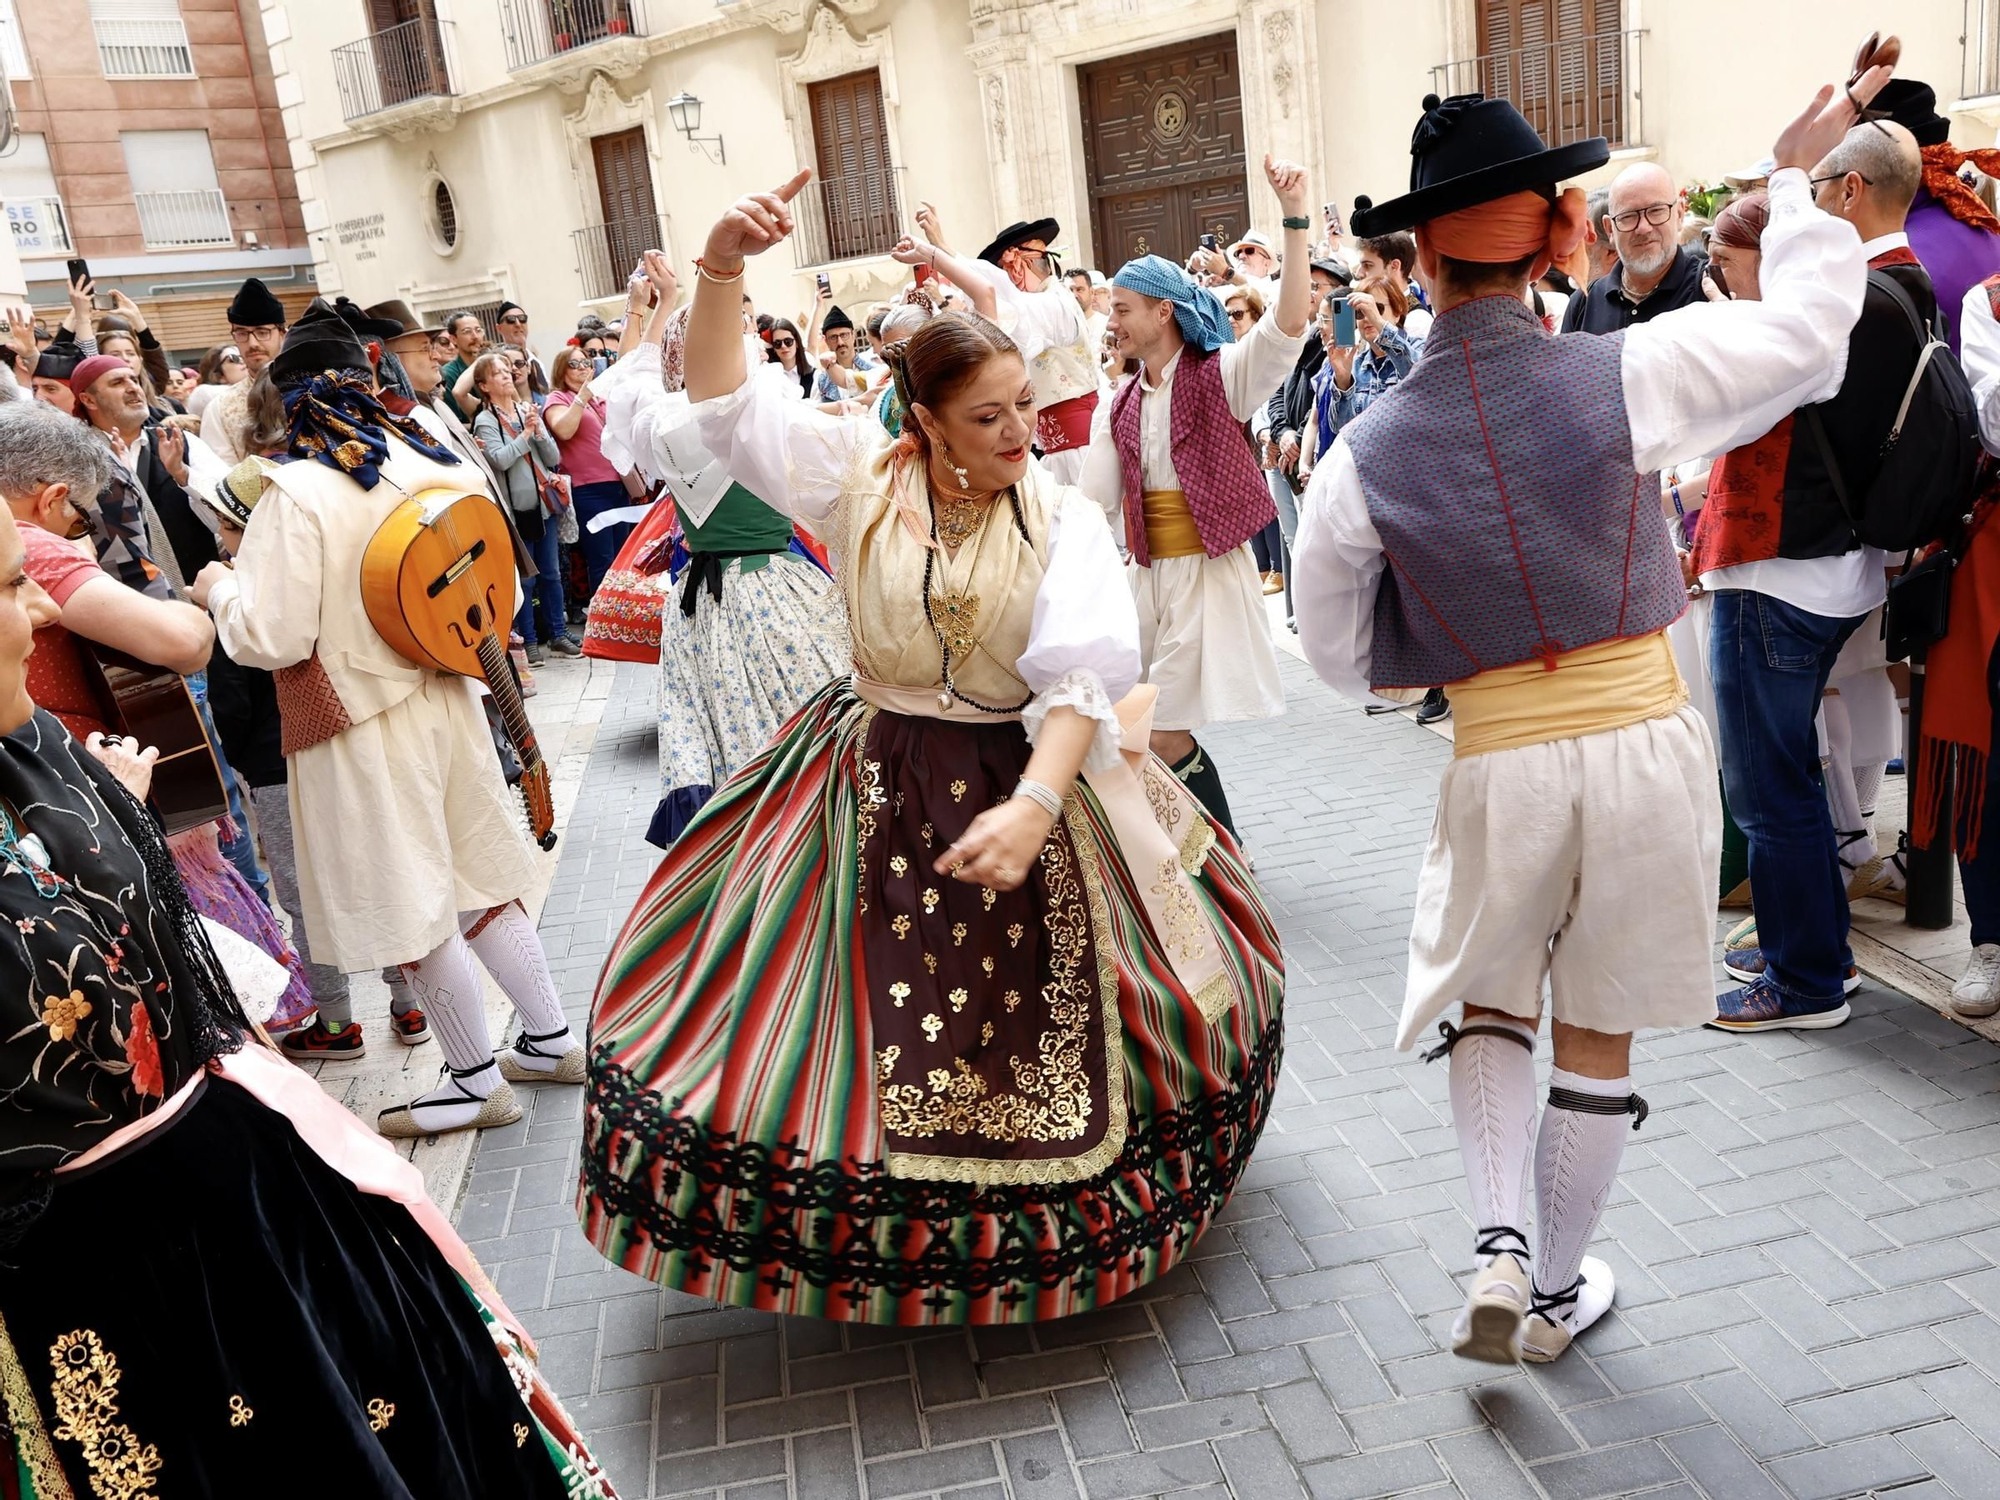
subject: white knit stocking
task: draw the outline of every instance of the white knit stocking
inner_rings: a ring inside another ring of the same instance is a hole
[[[420,1117],[429,1129],[448,1130],[468,1123],[478,1115],[480,1103],[501,1081],[485,1019],[483,982],[465,939],[455,934],[418,962],[401,966],[412,995],[436,1031],[452,1075],[416,1102],[427,1106]]]
[[[1597,1226],[1614,1181],[1631,1123],[1622,1106],[1631,1094],[1630,1079],[1601,1080],[1555,1068],[1550,1075],[1551,1099],[1542,1114],[1535,1156],[1538,1245],[1533,1281],[1538,1296],[1563,1292],[1578,1278],[1586,1247]],[[1558,1106],[1557,1091],[1568,1091],[1619,1105],[1617,1113],[1595,1113]]]
[[[1461,1033],[1450,1054],[1449,1098],[1470,1191],[1476,1230],[1483,1232],[1505,1226],[1521,1230],[1527,1169],[1535,1133],[1536,1097],[1533,1052],[1536,1030],[1529,1022],[1482,1014],[1466,1024],[1493,1027],[1520,1036],[1525,1047],[1506,1036]],[[1492,1259],[1490,1252],[1476,1257],[1481,1268]]]
[[[494,913],[481,912],[460,914],[471,947],[512,1003],[524,1033],[537,1038],[530,1053],[515,1048],[515,1058],[524,1066],[540,1071],[552,1071],[574,1042],[537,932],[520,905],[511,903]]]

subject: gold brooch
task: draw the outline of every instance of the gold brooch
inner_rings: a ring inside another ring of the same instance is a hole
[[[254,1416],[254,1410],[248,1406],[240,1395],[231,1395],[229,1402],[231,1427],[241,1427],[247,1425]]]

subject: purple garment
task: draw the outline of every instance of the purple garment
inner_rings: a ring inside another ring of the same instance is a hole
[[[1377,401],[1342,430],[1388,562],[1375,603],[1371,679],[1373,687],[1427,687],[1459,681],[1479,672],[1660,630],[1680,615],[1688,603],[1677,560],[1658,514],[1658,474],[1637,472],[1620,371],[1624,333],[1548,335],[1540,319],[1516,297],[1477,298],[1437,315],[1422,356],[1391,398]]]
[[[1241,546],[1277,517],[1266,481],[1242,439],[1242,425],[1229,409],[1218,355],[1188,345],[1184,347],[1169,394],[1170,450],[1174,469],[1209,559],[1219,558]],[[1112,401],[1111,428],[1120,463],[1129,544],[1135,562],[1144,568],[1152,563],[1143,515],[1140,375],[1128,380]]]
[[[1960,354],[1960,325],[1963,300],[1969,291],[1990,276],[2000,273],[2000,236],[1960,222],[1924,188],[1919,188],[1907,219],[1907,231],[1911,246],[1931,279],[1947,329],[1949,344],[1954,355]]]

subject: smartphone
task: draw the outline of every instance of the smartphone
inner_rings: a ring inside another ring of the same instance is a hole
[[[73,287],[91,283],[91,278],[87,262],[84,258],[72,258],[67,261],[69,282]]]
[[[1351,347],[1356,343],[1357,329],[1356,317],[1350,302],[1343,296],[1335,301],[1334,321],[1335,343],[1343,347]]]
[[[1344,223],[1337,203],[1329,202],[1323,206],[1323,216],[1329,236],[1336,239],[1344,235]]]
[[[927,263],[921,263],[913,268],[915,284],[920,287],[926,287],[938,277],[934,267]]]
[[[593,375],[601,375],[609,368],[610,360],[606,355],[599,355],[592,358]]]
[[[1732,295],[1721,266],[1711,258],[1707,263],[1706,272],[1721,293],[1727,298]]]
[[[1206,251],[1216,251],[1219,247],[1218,237],[1212,233],[1205,233],[1200,236],[1200,247]]]
[[[830,291],[830,277],[826,272],[817,273],[816,279],[819,291],[825,293]]]

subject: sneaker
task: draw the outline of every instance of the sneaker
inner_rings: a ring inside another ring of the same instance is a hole
[[[548,643],[548,649],[556,655],[569,658],[580,657],[582,653],[581,645],[573,638],[565,634],[555,638]]]
[[[1724,937],[1723,946],[1726,952],[1757,947],[1757,924],[1754,916],[1742,920]]]
[[[530,666],[539,666],[545,664],[547,657],[547,651],[540,643],[532,642],[526,646],[526,657]]]
[[[297,1061],[359,1058],[366,1053],[365,1038],[358,1023],[351,1022],[336,1031],[316,1019],[278,1038],[280,1050]]]
[[[1760,976],[1742,988],[1725,991],[1717,997],[1717,1016],[1704,1024],[1713,1029],[1735,1032],[1751,1032],[1782,1029],[1825,1029],[1840,1026],[1850,1018],[1851,1010],[1844,998],[1830,1006],[1808,1007],[1791,1004],[1768,978]]]
[[[1753,943],[1725,953],[1724,969],[1729,976],[1748,984],[1761,978],[1766,974],[1767,961],[1761,949]],[[1850,996],[1861,988],[1862,979],[1858,966],[1849,963],[1843,979],[1843,993]]]
[[[422,1009],[414,1006],[401,1014],[391,1013],[392,1032],[403,1045],[413,1047],[431,1039],[426,1018]]]
[[[1522,1330],[1531,1301],[1530,1281],[1520,1261],[1512,1253],[1499,1253],[1472,1281],[1465,1304],[1452,1328],[1452,1352],[1463,1358],[1510,1366],[1520,1362],[1523,1352]]]
[[[1599,1258],[1584,1256],[1578,1281],[1563,1293],[1551,1296],[1537,1292],[1522,1331],[1522,1358],[1529,1363],[1550,1363],[1567,1350],[1575,1340],[1609,1310],[1615,1298],[1615,1282],[1610,1267]]]
[[[1970,1018],[1988,1017],[2000,1010],[2000,945],[1982,943],[1973,950],[1967,967],[1953,989],[1950,1003],[1955,1014]]]
[[[1418,725],[1426,726],[1449,718],[1451,713],[1450,704],[1443,688],[1435,687],[1428,691],[1415,716]]]
[[[1263,592],[1266,596],[1282,593],[1284,588],[1284,581],[1282,573],[1275,571],[1267,571],[1262,576],[1262,584]]]

